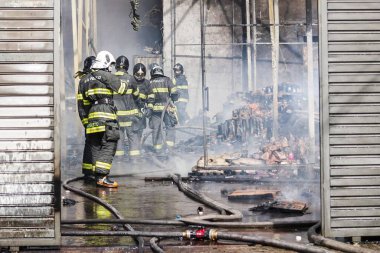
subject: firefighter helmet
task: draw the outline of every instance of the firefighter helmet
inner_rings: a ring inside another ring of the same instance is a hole
[[[94,56],[91,56],[87,57],[84,61],[83,72],[88,72],[91,68],[93,64],[95,61],[96,57]]]
[[[184,73],[184,69],[182,64],[179,63],[175,64],[175,65],[173,69],[176,76],[177,76]]]
[[[137,63],[134,67],[133,70],[133,74],[136,79],[136,80],[141,81],[145,78],[146,74],[146,69],[145,65],[141,63]]]
[[[125,69],[127,72],[129,68],[129,62],[128,58],[123,55],[119,56],[116,60],[116,66],[115,66],[117,70],[120,69]]]
[[[107,51],[101,51],[97,54],[95,62],[92,67],[92,68],[97,69],[107,69],[113,64],[115,64],[115,59],[111,53]]]
[[[164,76],[163,70],[162,67],[157,64],[157,65],[152,68],[150,72],[150,74],[152,77],[155,76]]]

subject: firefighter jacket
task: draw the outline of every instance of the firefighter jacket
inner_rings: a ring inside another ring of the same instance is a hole
[[[82,95],[86,88],[87,83],[84,81],[89,73],[84,73],[78,76],[80,79],[77,96],[77,106],[80,119],[85,128],[88,123],[88,117],[89,111],[91,107],[91,104],[89,100],[87,100],[87,98]]]
[[[117,122],[117,110],[113,103],[113,92],[117,92],[119,94],[123,94],[127,93],[127,83],[111,73],[104,70],[94,70],[82,78],[83,82],[82,88],[79,91],[78,97],[82,97],[83,101],[89,106],[88,115],[88,123],[86,126],[86,134],[90,134],[100,132],[104,132],[108,124]]]
[[[178,101],[176,102],[183,102],[187,103],[189,100],[188,83],[185,75],[181,74],[182,75],[177,76],[173,79],[173,83],[176,87],[179,95]]]
[[[114,97],[115,105],[117,108],[117,114],[120,127],[127,127],[132,126],[132,121],[133,116],[140,116],[140,112],[139,108],[140,104],[139,93],[139,89],[136,84],[132,81],[134,78],[126,72],[120,70],[115,73],[121,80],[125,82],[126,86],[125,91],[125,95],[121,95],[114,91]]]
[[[145,79],[141,81],[136,80],[135,78],[132,78],[132,83],[134,83],[139,89],[140,108],[144,108],[148,102],[148,96],[152,93],[149,80]],[[153,102],[152,100],[151,98],[151,102]]]
[[[170,98],[174,102],[178,100],[178,94],[177,89],[169,77],[158,75],[160,76],[153,76],[150,81],[151,89],[151,94],[148,95],[148,98],[147,107],[152,109],[154,113],[155,112],[162,112],[165,108],[166,105]]]

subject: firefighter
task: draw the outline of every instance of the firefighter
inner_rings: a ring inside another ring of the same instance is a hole
[[[149,81],[145,78],[146,76],[146,69],[145,65],[141,63],[137,63],[133,68],[133,81],[137,86],[139,89],[139,97],[141,101],[140,105],[141,119],[140,128],[138,133],[140,142],[141,143],[142,136],[143,132],[147,125],[146,122],[148,117],[149,119],[151,115],[152,110],[147,108],[147,104],[149,100],[148,96],[152,93]]]
[[[84,80],[90,73],[92,64],[95,62],[95,56],[88,56],[84,61],[84,66],[82,71],[78,71],[75,76],[80,78],[78,89],[77,100],[77,104],[79,116],[84,128],[86,128],[88,121],[88,116],[91,104],[88,100],[84,98],[83,94],[85,89],[85,84]],[[89,140],[85,133],[85,144],[83,153],[82,166],[82,172],[86,180],[92,180],[94,175],[92,163],[91,149],[89,144]]]
[[[173,69],[174,71],[174,77],[173,82],[176,87],[178,91],[179,97],[178,101],[175,104],[178,112],[178,116],[179,122],[182,126],[189,118],[189,117],[186,111],[186,108],[189,101],[188,82],[185,75],[184,74],[184,70],[183,66],[179,63],[176,63]]]
[[[175,137],[175,132],[173,128],[178,123],[175,114],[175,106],[170,105],[172,100],[174,103],[178,98],[178,93],[170,78],[165,76],[164,75],[162,67],[158,66],[154,66],[150,71],[151,77],[150,83],[151,87],[151,94],[149,94],[149,99],[147,107],[152,110],[152,115],[149,121],[149,127],[153,129],[152,136],[153,147],[156,153],[161,153],[163,147],[162,138],[162,132],[163,126],[161,126],[161,117],[163,113],[163,122],[166,129],[166,146],[169,150],[174,147]],[[166,111],[164,111],[166,107]]]
[[[118,141],[120,137],[120,131],[116,113],[118,113],[113,101],[113,91],[119,94],[123,94],[127,93],[127,83],[123,80],[112,74],[110,69],[115,62],[113,55],[107,51],[102,51],[97,54],[94,64],[92,66],[92,71],[83,78],[84,88],[82,95],[84,100],[89,101],[90,107],[88,115],[88,123],[86,126],[86,134],[91,148],[92,162],[96,179],[96,184],[99,186],[114,188],[118,187],[118,183],[112,180],[108,177],[112,164],[113,158],[115,154]]]
[[[128,74],[129,64],[127,57],[123,56],[119,56],[116,60],[116,68],[117,72],[114,74],[126,82],[126,94],[121,96],[120,94],[115,96],[116,105],[118,110],[117,112],[119,124],[122,130],[121,132],[123,136],[124,130],[127,137],[129,151],[129,155],[130,159],[134,162],[141,154],[141,147],[138,132],[140,128],[141,121],[141,117],[139,109],[139,89],[133,81],[133,77]],[[118,150],[120,153],[124,151],[125,144],[122,138],[122,141],[119,141]]]

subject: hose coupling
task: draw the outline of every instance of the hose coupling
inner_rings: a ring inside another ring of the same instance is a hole
[[[187,230],[182,234],[184,235],[183,237],[188,239],[191,240],[206,240],[204,239],[216,240],[217,236],[217,230],[213,229],[209,229],[201,228],[202,229],[194,230]]]

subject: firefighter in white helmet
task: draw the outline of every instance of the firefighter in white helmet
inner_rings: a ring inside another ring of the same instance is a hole
[[[113,93],[124,94],[127,92],[125,81],[112,74],[110,69],[115,64],[115,60],[112,54],[107,51],[102,51],[97,54],[94,64],[92,66],[92,72],[84,78],[85,88],[82,93],[83,98],[91,104],[88,116],[88,123],[86,126],[86,133],[92,153],[92,164],[96,178],[96,184],[100,186],[112,188],[118,187],[118,183],[109,179],[109,175],[113,159],[116,151],[117,143],[120,137],[119,124],[117,120],[117,111],[113,101]]]

